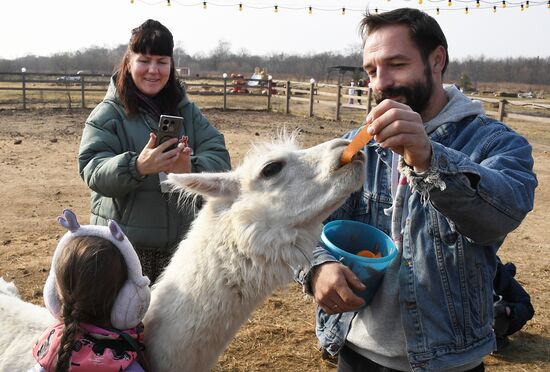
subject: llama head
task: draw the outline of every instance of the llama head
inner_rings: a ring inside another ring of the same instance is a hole
[[[210,221],[209,226],[214,230],[217,226],[221,229],[229,224],[239,240],[236,245],[238,249],[247,250],[246,255],[262,255],[268,260],[281,257],[282,252],[292,246],[307,244],[306,250],[309,255],[319,238],[321,223],[344,202],[351,193],[361,187],[364,176],[364,154],[358,154],[351,163],[343,166],[339,163],[341,155],[349,141],[342,139],[332,140],[307,149],[299,149],[293,135],[282,134],[279,139],[271,143],[261,143],[253,146],[243,161],[234,171],[221,173],[179,174],[169,174],[168,181],[172,188],[185,190],[187,194],[203,195],[207,202],[202,213],[209,213],[210,217],[215,216],[216,221]]]

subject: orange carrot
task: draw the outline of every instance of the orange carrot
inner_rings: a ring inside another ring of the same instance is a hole
[[[356,255],[369,258],[379,258],[381,257],[381,253],[379,252],[375,254],[371,251],[366,249],[367,250],[362,250],[356,253]]]
[[[354,155],[362,149],[373,137],[367,132],[368,125],[365,125],[357,134],[352,140],[349,145],[345,148],[341,157],[341,161],[342,165],[350,163]]]

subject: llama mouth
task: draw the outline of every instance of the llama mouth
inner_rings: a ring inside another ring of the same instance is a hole
[[[337,171],[346,167],[347,166],[352,166],[356,163],[358,162],[363,163],[365,162],[366,158],[365,154],[361,151],[358,151],[352,158],[350,162],[351,163],[343,164],[340,159],[340,158],[336,161],[338,162],[333,170]]]

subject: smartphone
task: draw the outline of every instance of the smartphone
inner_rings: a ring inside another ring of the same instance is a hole
[[[159,128],[157,133],[156,146],[157,146],[172,138],[180,138],[182,134],[183,122],[183,117],[166,115],[161,115],[159,122]],[[165,150],[165,152],[177,148],[177,143]]]

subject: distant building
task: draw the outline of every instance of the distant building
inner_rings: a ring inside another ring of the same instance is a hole
[[[189,67],[176,67],[176,73],[177,73],[179,77],[186,77],[191,76],[191,72]]]

